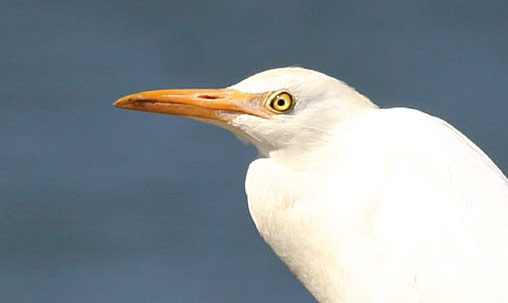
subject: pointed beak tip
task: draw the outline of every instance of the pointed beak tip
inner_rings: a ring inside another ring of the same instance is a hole
[[[116,100],[112,105],[119,108],[127,108],[133,103],[131,102],[137,100],[131,95],[127,95]]]
[[[119,108],[122,108],[125,103],[125,101],[122,97],[121,99],[116,100],[112,105]]]

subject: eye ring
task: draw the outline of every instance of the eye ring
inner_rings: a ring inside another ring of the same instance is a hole
[[[289,93],[285,92],[278,92],[270,97],[268,104],[271,110],[277,113],[285,113],[292,109],[294,103],[294,99],[293,98]]]

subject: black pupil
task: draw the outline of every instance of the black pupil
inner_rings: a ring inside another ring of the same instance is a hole
[[[277,100],[277,105],[281,107],[285,105],[286,102],[284,101],[286,100],[280,99]]]

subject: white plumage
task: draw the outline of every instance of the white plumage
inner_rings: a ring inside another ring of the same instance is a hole
[[[246,190],[250,213],[260,234],[319,302],[363,303],[380,302],[428,303],[475,302],[495,303],[508,302],[508,182],[505,176],[481,150],[458,131],[444,121],[416,110],[404,108],[380,109],[363,96],[338,80],[317,72],[300,68],[281,68],[257,74],[225,90],[258,97],[225,97],[221,95],[193,95],[194,103],[207,108],[214,102],[225,99],[243,104],[245,110],[215,108],[214,117],[188,112],[182,114],[200,119],[212,120],[259,148],[261,157],[250,164],[246,180]],[[269,117],[253,114],[254,110],[261,112],[267,105],[268,92],[287,91],[295,100],[290,112],[271,113]],[[161,100],[175,107],[184,104],[165,93],[164,98],[147,97],[147,92],[125,97],[116,103],[120,107],[177,114],[182,112],[141,108],[139,102]]]

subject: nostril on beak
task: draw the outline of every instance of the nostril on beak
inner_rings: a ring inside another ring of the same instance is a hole
[[[210,100],[214,100],[220,98],[219,96],[213,95],[208,95],[204,94],[206,95],[198,95],[197,98],[202,99]]]

